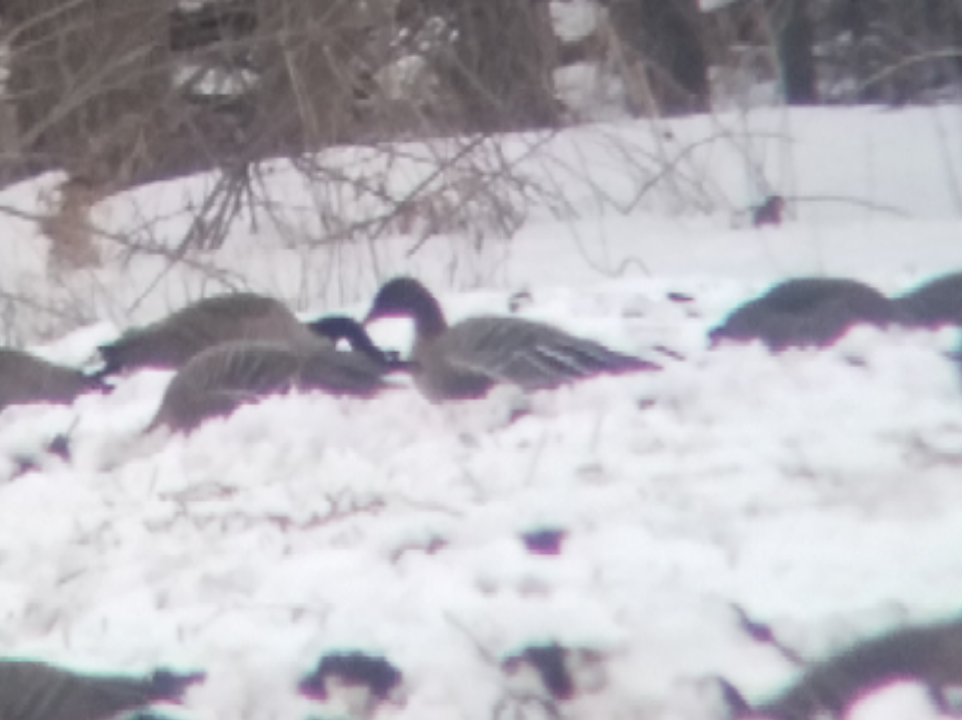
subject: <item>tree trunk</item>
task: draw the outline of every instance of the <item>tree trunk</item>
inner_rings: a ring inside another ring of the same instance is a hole
[[[701,16],[697,0],[608,0],[607,5],[612,25],[620,40],[640,63],[632,63],[645,74],[645,84],[650,94],[645,107],[636,107],[634,111],[642,113],[671,115],[705,111],[709,105],[708,63],[702,35]],[[639,104],[639,99],[634,97],[633,104]]]
[[[818,102],[818,97],[813,49],[814,41],[814,28],[808,12],[808,0],[778,0],[775,10],[777,51],[784,97],[787,104],[798,105],[814,104]]]

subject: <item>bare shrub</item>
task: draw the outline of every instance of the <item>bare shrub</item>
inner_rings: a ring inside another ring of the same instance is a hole
[[[160,292],[171,305],[202,292],[255,285],[232,255],[232,238],[249,235],[297,254],[298,261],[276,273],[281,292],[305,304],[310,297],[350,301],[435,239],[466,253],[450,273],[471,283],[494,277],[510,250],[509,241],[532,217],[573,218],[591,212],[713,213],[731,201],[698,165],[702,147],[719,142],[737,146],[760,199],[786,190],[764,179],[753,137],[719,125],[716,137],[687,144],[653,124],[650,136],[633,138],[603,129],[578,134],[579,149],[555,134],[563,123],[584,119],[558,101],[557,66],[571,62],[596,66],[595,82],[621,84],[621,113],[656,117],[708,109],[708,78],[740,75],[745,83],[724,85],[728,99],[754,98],[760,85],[784,85],[793,67],[803,90],[808,82],[796,59],[814,52],[818,95],[829,100],[911,97],[923,67],[930,91],[953,81],[960,28],[957,2],[933,0],[922,10],[886,0],[869,19],[858,20],[844,0],[740,0],[704,14],[694,1],[598,0],[598,25],[583,38],[560,42],[545,0],[196,0],[6,0],[0,8],[0,39],[9,52],[4,102],[14,119],[0,158],[0,185],[56,168],[69,177],[46,211],[33,214],[51,243],[51,268],[73,289],[31,298],[45,308],[86,297],[92,314],[126,320]],[[121,278],[94,271],[99,257],[121,264]],[[163,185],[142,196],[136,187],[189,175],[173,190]],[[787,29],[800,18],[812,22],[813,39]],[[581,155],[611,162],[600,178]],[[188,286],[175,293],[168,284],[173,267]]]
[[[39,221],[38,230],[50,240],[49,265],[54,275],[61,275],[68,270],[99,265],[100,257],[96,244],[95,231],[91,225],[90,216],[91,208],[103,198],[102,189],[79,178],[68,178],[60,185],[58,197],[48,199],[50,206],[50,214]]]

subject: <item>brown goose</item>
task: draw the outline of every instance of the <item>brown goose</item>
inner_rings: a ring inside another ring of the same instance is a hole
[[[426,398],[435,401],[481,397],[496,383],[514,384],[525,390],[544,389],[602,374],[658,370],[658,366],[646,360],[613,351],[598,343],[573,336],[549,325],[512,317],[478,316],[448,326],[438,300],[418,281],[409,277],[399,277],[388,282],[378,291],[365,323],[384,317],[407,317],[414,320],[415,342],[411,357],[413,378]]]
[[[324,330],[333,336],[346,331],[356,335],[364,351],[340,351],[321,338],[315,338],[309,343],[291,344],[279,342],[241,341],[223,343],[198,353],[178,371],[167,388],[159,410],[149,428],[163,426],[178,432],[190,432],[209,418],[228,415],[242,405],[294,389],[324,391],[334,395],[370,397],[388,386],[384,378],[385,373],[398,367],[383,356],[360,326],[347,323],[330,323]]]
[[[78,370],[54,364],[31,354],[16,349],[2,348],[0,352],[0,410],[12,405],[38,403],[61,404],[70,404],[80,395],[86,392],[95,391],[103,392],[109,388],[98,378],[86,375]]]
[[[793,347],[825,347],[837,341],[856,324],[886,325],[897,320],[897,310],[891,301],[872,287],[852,279],[807,277],[790,279],[775,286],[759,297],[744,304],[731,313],[721,325],[713,329],[709,335],[713,346],[727,341],[738,342],[762,341],[771,351],[777,352]]]
[[[136,710],[157,702],[180,704],[184,694],[190,686],[205,679],[204,673],[178,674],[164,670],[159,670],[146,677],[84,675],[35,661],[11,660],[0,660],[0,717],[4,720],[111,720],[126,712]]]
[[[315,336],[283,303],[275,299],[251,293],[238,293],[207,298],[193,303],[159,321],[141,328],[130,330],[114,342],[100,347],[105,366],[100,375],[107,375],[138,368],[178,368],[201,351],[223,342],[244,340],[310,344]]]

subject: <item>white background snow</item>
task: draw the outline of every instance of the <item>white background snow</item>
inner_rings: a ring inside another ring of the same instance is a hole
[[[956,616],[962,611],[962,375],[946,355],[960,345],[959,332],[853,331],[831,350],[771,356],[756,346],[707,351],[705,333],[733,307],[778,279],[807,273],[858,277],[892,293],[962,265],[962,111],[955,108],[863,109],[775,111],[664,123],[617,123],[570,130],[551,140],[535,172],[557,172],[579,214],[560,220],[535,211],[511,242],[434,237],[409,258],[412,236],[338,250],[289,247],[288,236],[314,232],[311,192],[278,166],[271,189],[290,202],[285,224],[238,225],[216,261],[251,287],[283,298],[307,314],[363,311],[381,276],[413,271],[438,291],[452,319],[479,312],[507,313],[510,293],[525,288],[532,297],[519,313],[648,357],[662,344],[684,355],[659,374],[600,379],[532,397],[532,414],[508,423],[505,395],[474,403],[434,407],[406,386],[369,402],[303,394],[269,399],[183,438],[142,438],[170,375],[152,371],[129,376],[110,396],[81,398],[73,407],[11,407],[0,416],[0,644],[4,656],[36,657],[86,670],[146,671],[159,665],[208,671],[177,717],[235,720],[329,716],[337,711],[296,697],[296,683],[326,652],[355,649],[387,657],[405,676],[401,693],[377,710],[377,718],[488,720],[513,689],[536,681],[505,675],[497,661],[528,645],[551,642],[598,652],[595,682],[561,707],[564,717],[705,719],[718,717],[704,679],[721,674],[755,701],[782,689],[799,670],[739,626],[739,610],[772,628],[780,641],[808,659],[897,624]],[[104,321],[32,350],[64,363],[81,364],[128,323],[145,322],[213,288],[189,268],[166,272],[162,258],[121,259],[78,281]],[[698,145],[685,159],[710,202],[696,210],[667,191],[635,204],[601,136],[638,148]],[[5,289],[36,287],[43,271],[42,244],[30,223],[3,218]],[[165,208],[207,181],[201,178],[139,189],[97,209],[103,226],[121,233],[136,226],[136,207]],[[896,687],[866,700],[851,716],[860,720],[939,717],[916,687]],[[737,213],[764,195],[761,178],[795,200],[783,226],[748,229]],[[73,461],[44,458],[40,469],[14,478],[14,461],[71,427]],[[567,531],[561,555],[527,553],[519,534],[546,526]],[[27,208],[46,179],[4,192],[0,204]],[[382,344],[404,346],[408,329],[395,323],[374,328]],[[160,232],[175,238],[190,219],[174,216]],[[589,186],[627,204],[601,203]]]

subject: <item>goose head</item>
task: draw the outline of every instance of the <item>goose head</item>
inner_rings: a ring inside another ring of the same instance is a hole
[[[412,277],[397,277],[382,285],[375,297],[370,310],[363,323],[367,324],[381,318],[409,318],[413,320],[417,336],[422,339],[434,337],[442,333],[447,327],[443,312],[437,300],[422,283]]]

